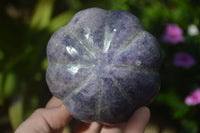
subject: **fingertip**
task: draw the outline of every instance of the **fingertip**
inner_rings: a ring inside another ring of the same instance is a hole
[[[53,96],[48,102],[45,107],[46,108],[58,107],[59,106],[62,104],[63,104],[61,100]]]
[[[151,114],[150,109],[146,106],[142,106],[144,107],[140,107],[140,108],[136,110],[134,114],[136,115],[140,114],[138,115],[144,116],[145,116],[145,119],[149,118],[150,120],[150,116]],[[143,114],[144,115],[142,115],[142,114]]]

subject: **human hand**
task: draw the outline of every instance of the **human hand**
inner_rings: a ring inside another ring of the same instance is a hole
[[[58,99],[54,97],[50,99],[45,108],[38,109],[25,121],[19,126],[15,132],[16,133],[62,133],[63,130],[66,125],[71,121],[72,117],[66,109],[61,100]],[[100,133],[98,132],[105,133],[143,133],[146,126],[150,118],[150,110],[146,107],[142,107],[137,110],[129,120],[127,123],[125,123],[114,126],[101,125],[101,124],[97,122],[87,123],[79,122],[74,126],[73,133]]]

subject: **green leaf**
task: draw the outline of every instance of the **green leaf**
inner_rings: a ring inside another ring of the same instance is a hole
[[[54,0],[39,0],[35,8],[33,16],[30,24],[30,28],[40,30],[44,28],[49,24],[52,14],[53,10]]]
[[[194,133],[198,133],[198,122],[197,121],[185,119],[185,120],[182,121],[182,124],[185,129],[186,127],[185,131],[187,132]]]
[[[51,20],[50,24],[47,26],[49,27],[47,27],[50,32],[54,32],[54,31],[68,23],[74,14],[75,13],[71,11],[67,11],[65,12],[64,12],[60,14]]]
[[[20,96],[16,98],[10,106],[8,111],[11,124],[12,128],[15,130],[20,124],[23,120],[23,98],[24,97]]]
[[[36,81],[41,81],[42,77],[42,74],[40,72],[36,72],[38,73],[35,73],[34,78]]]
[[[3,104],[4,99],[3,96],[3,73],[0,73],[0,106],[4,105]]]
[[[170,107],[173,113],[172,112],[173,118],[177,119],[175,118],[180,118],[187,114],[187,113],[189,110],[189,106],[188,106],[183,102],[185,101],[181,101],[179,97],[174,93],[176,92],[170,91],[169,92],[161,93],[158,94],[157,99],[157,100],[163,104],[165,104]]]
[[[112,10],[124,10],[129,11],[130,9],[128,3],[127,5],[127,0],[112,0],[111,3],[112,6],[111,7]]]
[[[3,73],[0,73],[0,98],[2,96],[3,92]]]
[[[24,108],[24,112],[23,115],[24,113],[24,118],[27,119],[34,111],[35,110],[40,107],[39,104],[40,106],[39,102],[40,103],[39,99],[39,95],[35,94],[34,94],[30,96],[29,95],[28,100],[27,97],[25,98],[26,100],[27,98],[28,102],[26,101],[24,105],[25,106]]]
[[[72,10],[79,10],[80,9],[82,4],[80,0],[67,0],[66,2],[68,3],[66,3],[70,8]]]
[[[41,68],[44,70],[46,70],[48,65],[48,61],[47,58],[44,58],[43,62],[42,60]]]
[[[5,98],[7,98],[11,96],[15,91],[16,90],[17,78],[15,74],[16,73],[10,72],[6,75],[4,86],[3,89],[3,94]]]

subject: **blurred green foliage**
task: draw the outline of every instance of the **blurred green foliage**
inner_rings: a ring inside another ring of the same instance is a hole
[[[190,36],[186,33],[188,25],[193,24],[200,26],[200,1],[196,0],[186,0],[182,1],[178,0],[120,0],[61,0],[58,1],[54,0],[1,0],[0,3],[0,73],[0,131],[4,132],[10,129],[14,129],[37,108],[45,105],[45,104],[51,96],[45,81],[45,71],[48,63],[46,57],[46,46],[49,39],[53,32],[68,22],[77,11],[92,7],[97,7],[109,10],[126,10],[136,15],[142,22],[146,30],[156,36],[161,45],[163,57],[163,60],[161,68],[161,90],[151,107],[152,111],[152,114],[159,114],[159,112],[165,112],[160,116],[161,119],[170,118],[170,124],[175,125],[177,132],[184,133],[196,133],[200,131],[199,128],[200,119],[199,106],[187,106],[184,102],[185,97],[193,90],[200,86],[199,66],[200,52],[200,36]],[[186,39],[184,43],[172,46],[171,44],[167,44],[162,41],[162,36],[167,23],[173,23],[179,25],[184,31],[184,35]],[[187,70],[173,66],[173,54],[180,51],[184,51],[190,53],[198,63],[192,68]]]

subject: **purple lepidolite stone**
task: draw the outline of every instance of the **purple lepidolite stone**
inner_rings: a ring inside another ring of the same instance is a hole
[[[97,121],[108,124],[115,124],[127,121],[136,109],[149,103],[149,102],[159,90],[160,82],[158,73],[161,60],[161,54],[159,45],[155,38],[149,33],[144,30],[138,18],[127,12],[123,11],[108,11],[97,8],[90,8],[77,13],[68,24],[55,32],[52,36],[47,47],[48,66],[46,74],[46,80],[52,94],[58,98],[62,99],[68,111],[77,119],[88,122]]]

